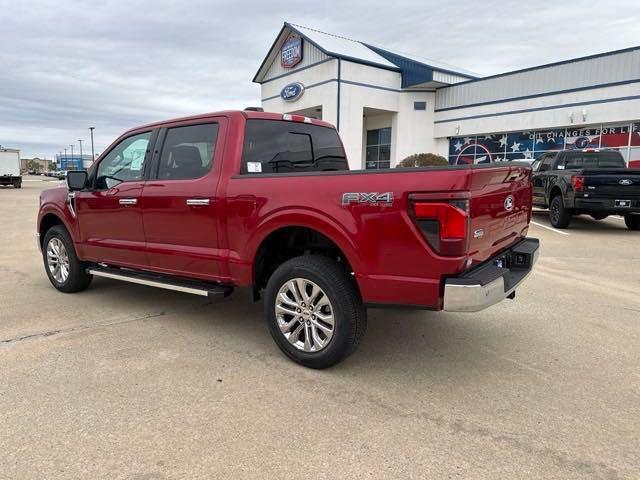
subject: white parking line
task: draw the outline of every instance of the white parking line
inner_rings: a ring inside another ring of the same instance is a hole
[[[566,235],[570,235],[569,233],[561,231],[545,225],[538,223],[534,221],[531,221],[530,223],[535,225],[541,227],[559,234]]]

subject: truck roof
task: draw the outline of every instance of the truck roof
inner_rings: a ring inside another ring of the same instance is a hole
[[[190,122],[196,120],[207,120],[216,117],[225,116],[227,117],[242,116],[247,119],[280,120],[292,120],[283,117],[287,115],[302,119],[307,123],[330,128],[335,128],[333,124],[319,119],[293,114],[287,114],[267,112],[240,110],[226,110],[224,111],[212,112],[177,118],[169,119],[142,125],[129,129],[124,135],[141,129],[162,127],[164,125],[173,124],[181,122]]]

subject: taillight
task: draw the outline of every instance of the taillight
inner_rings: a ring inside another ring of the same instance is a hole
[[[430,201],[417,200],[412,203],[413,211],[416,221],[428,243],[438,253],[445,256],[460,256],[466,254],[469,224],[469,201],[465,199],[454,199],[456,200]]]
[[[292,114],[283,114],[282,117],[283,120],[288,121],[298,122],[305,123],[309,123],[309,124],[313,123],[311,118],[305,116]]]
[[[585,182],[585,178],[581,175],[574,175],[571,177],[571,181],[574,191],[582,191],[584,190]]]

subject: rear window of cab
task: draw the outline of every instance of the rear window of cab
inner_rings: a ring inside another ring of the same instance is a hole
[[[335,171],[348,170],[348,165],[342,145],[336,130],[332,128],[304,123],[275,120],[251,119],[246,121],[241,168],[241,174],[269,174],[326,171]]]
[[[558,165],[558,169],[576,170],[574,169],[605,168],[626,168],[626,162],[620,153],[615,151],[587,152],[578,152],[567,153]]]

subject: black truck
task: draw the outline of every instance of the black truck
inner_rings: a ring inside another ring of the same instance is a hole
[[[628,169],[622,155],[616,150],[587,149],[544,153],[532,164],[533,205],[549,209],[550,222],[556,228],[567,228],[573,215],[588,214],[598,221],[610,215],[624,215],[626,226],[631,230],[640,230],[640,169]]]

